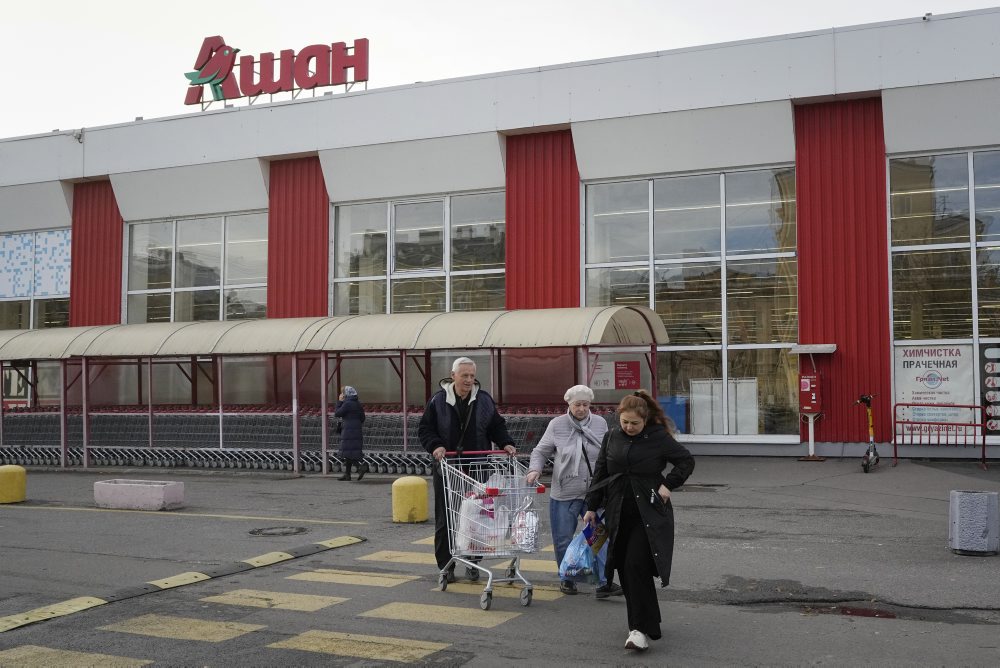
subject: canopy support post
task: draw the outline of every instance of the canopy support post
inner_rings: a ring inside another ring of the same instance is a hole
[[[219,444],[220,450],[224,448],[224,430],[223,426],[224,420],[223,389],[223,362],[221,356],[213,356],[213,363],[215,367],[217,401],[218,405],[219,439]]]
[[[292,403],[291,413],[292,423],[292,440],[293,472],[298,474],[299,470],[300,435],[299,432],[299,397],[298,388],[299,384],[298,371],[298,355],[294,352],[291,357]]]
[[[148,412],[148,444],[150,448],[154,447],[154,426],[153,403],[153,389],[152,376],[153,372],[152,361],[152,356],[146,359],[147,364],[146,385],[147,390]]]
[[[66,467],[67,459],[67,415],[66,404],[67,400],[66,381],[66,371],[67,361],[64,359],[60,361],[60,415],[59,419],[60,429],[60,444],[61,448],[60,465],[63,469]],[[86,456],[86,444],[83,449]],[[86,459],[84,465],[86,468]]]
[[[89,400],[89,386],[90,382],[89,373],[89,363],[88,358],[84,357],[81,360],[81,372],[80,377],[81,381],[82,421],[82,431],[83,465],[85,469],[90,466],[90,447]]]
[[[400,351],[401,365],[401,372],[400,376],[401,388],[402,418],[402,431],[403,449],[404,455],[408,450],[408,405],[407,382],[407,358],[405,349]]]
[[[321,422],[320,426],[321,442],[321,471],[323,475],[328,474],[328,451],[329,437],[328,404],[329,402],[328,391],[329,380],[328,375],[328,352],[323,350],[320,354],[320,376],[321,384],[320,393],[321,401],[320,418]]]
[[[4,447],[3,431],[4,413],[4,369],[5,363],[0,359],[0,448]]]

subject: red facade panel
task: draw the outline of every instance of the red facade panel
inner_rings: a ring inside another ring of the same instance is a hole
[[[74,189],[72,215],[71,252],[70,326],[91,326],[117,324],[121,322],[123,239],[124,225],[110,181],[96,181],[75,184]]]
[[[508,136],[506,142],[506,304],[508,309],[575,307],[580,305],[580,244],[579,175],[570,130],[532,134]]]
[[[269,318],[324,316],[328,314],[329,200],[320,163],[316,156],[270,163],[268,235],[268,276],[267,313]]]
[[[828,442],[866,442],[868,437],[864,409],[851,404],[862,393],[875,394],[875,440],[891,441],[891,343],[889,327],[889,277],[886,218],[885,151],[880,98],[796,106],[795,113],[798,232],[799,317],[800,343],[837,343],[836,354],[815,356],[816,367],[823,376],[823,419],[816,422],[816,440]],[[799,359],[802,372],[813,371],[809,357]]]

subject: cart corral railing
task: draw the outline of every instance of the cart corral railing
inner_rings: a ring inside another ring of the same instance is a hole
[[[970,405],[915,403],[896,403],[893,410],[893,428],[894,466],[898,460],[898,446],[903,445],[981,447],[981,467],[986,469],[986,426],[983,406]]]

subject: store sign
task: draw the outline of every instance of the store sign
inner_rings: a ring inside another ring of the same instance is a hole
[[[977,411],[955,406],[974,404],[974,370],[973,349],[971,345],[933,345],[929,346],[904,346],[895,348],[896,404],[921,404],[917,406],[900,407],[899,416],[904,420],[927,423],[968,423],[977,419]],[[932,431],[938,428],[927,425],[904,425],[907,435],[912,431]],[[965,432],[964,427],[946,428],[945,432]]]
[[[257,59],[251,55],[237,56],[240,50],[227,44],[221,36],[205,37],[194,64],[194,70],[185,74],[190,83],[184,103],[190,105],[203,103],[205,85],[210,88],[213,101],[218,101],[300,90],[309,90],[322,86],[331,86],[368,81],[368,39],[356,39],[350,49],[343,42],[307,46],[297,53],[292,50],[282,50],[277,58],[270,52],[262,53]],[[352,70],[352,78],[348,80],[348,70]]]
[[[637,361],[616,361],[614,362],[599,362],[595,364],[593,373],[590,382],[590,387],[594,390],[630,390],[641,389],[641,363]]]

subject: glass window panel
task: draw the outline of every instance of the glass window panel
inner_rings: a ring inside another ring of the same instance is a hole
[[[139,290],[171,288],[171,270],[173,255],[173,222],[168,222],[156,223],[136,224],[130,225],[129,244],[129,267],[128,286],[129,290]]]
[[[450,218],[452,247],[451,269],[456,270],[485,269],[497,269],[505,267],[505,207],[504,192],[451,197],[451,214]]]
[[[69,326],[69,299],[65,298],[61,299],[56,299],[34,300],[34,313],[33,326],[37,329]]]
[[[222,220],[217,218],[177,221],[177,240],[175,286],[179,288],[192,287],[219,286],[221,281]]]
[[[995,241],[1000,240],[1000,151],[974,153],[976,225],[977,241]]]
[[[783,168],[745,172],[727,173],[725,177],[726,209],[726,253],[754,253],[791,252],[796,249],[796,233],[795,172],[793,168]]]
[[[751,349],[747,350],[730,350],[728,354],[729,369],[728,406],[728,434],[799,434],[799,418],[797,410],[798,373],[799,369],[797,357],[790,354],[787,349]]]
[[[226,242],[225,281],[226,285],[234,285],[260,283],[267,283],[267,262],[268,218],[266,213],[251,214],[226,217]]]
[[[970,255],[968,250],[941,250],[894,253],[892,257],[893,315],[894,335],[895,339],[933,339],[964,338],[972,336],[972,317]]]
[[[220,320],[220,307],[219,302],[220,290],[209,290],[175,292],[175,305],[174,322],[180,322]]]
[[[151,322],[170,322],[170,310],[171,297],[170,293],[159,293],[157,294],[141,294],[129,295],[127,299],[127,323],[131,324]]]
[[[649,201],[647,180],[627,182],[591,185],[587,187],[587,263],[621,262],[647,259],[649,255],[648,230],[648,219]]]
[[[762,343],[795,342],[797,338],[797,267],[795,258],[773,258],[775,259],[731,261],[727,263],[727,295],[728,329],[730,343]]]
[[[414,278],[410,279],[393,280],[392,285],[392,313],[418,312],[445,312],[445,278]]]
[[[451,311],[503,310],[505,306],[505,275],[487,275],[485,276],[453,276],[452,281],[452,289],[451,293],[452,305]]]
[[[968,170],[966,153],[950,155],[926,156],[890,160],[890,190],[891,240],[894,245],[905,245],[967,241],[969,237],[969,224]]]
[[[668,259],[708,255],[719,255],[721,246],[721,225],[720,180],[718,174],[654,180],[654,243],[656,259]]]
[[[722,372],[721,350],[699,350],[695,351],[661,351],[657,353],[658,383],[657,398],[667,416],[672,419],[679,432],[684,434],[701,433],[723,433],[721,425],[721,401],[715,406],[712,401],[713,393],[705,391],[714,380],[721,384]],[[718,425],[718,431],[713,431],[714,425]],[[692,397],[692,387],[697,394]]]
[[[335,276],[339,278],[348,277],[378,276],[386,274],[387,250],[387,202],[336,207],[335,246]]]
[[[373,280],[338,283],[334,285],[334,316],[349,315],[363,315],[381,313],[386,313],[386,280]]]
[[[632,305],[649,306],[649,273],[647,268],[596,268],[586,270],[587,288],[586,286],[587,306]]]
[[[28,329],[30,325],[29,318],[29,301],[2,301],[0,304],[0,329],[4,330],[9,329]]]
[[[432,201],[401,204],[394,205],[395,259],[395,271],[401,271],[436,269],[443,269],[443,253],[444,205],[442,201]]]
[[[660,316],[669,335],[669,341],[672,345],[717,344],[721,342],[722,330],[721,264],[717,262],[689,263],[656,267],[654,291],[655,309]]]
[[[263,287],[249,288],[229,289],[225,291],[225,320],[249,319],[262,319],[267,317],[267,288]]]

